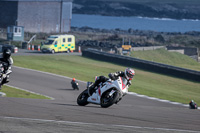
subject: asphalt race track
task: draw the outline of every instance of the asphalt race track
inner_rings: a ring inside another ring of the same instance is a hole
[[[24,68],[13,67],[13,74],[12,72],[9,85],[35,92],[55,98],[52,100],[29,99],[0,97],[0,133],[49,133],[84,132],[98,133],[103,132],[111,132],[120,133],[124,132],[128,133],[132,132],[145,133],[177,133],[200,132],[200,110],[191,110],[186,107],[161,102],[131,95],[126,95],[118,104],[105,109],[97,105],[88,104],[90,105],[83,107],[77,105],[76,100],[77,96],[85,89],[87,83],[79,81],[80,90],[76,91],[72,90],[70,82],[71,82],[71,78],[39,72],[38,71],[23,69]]]

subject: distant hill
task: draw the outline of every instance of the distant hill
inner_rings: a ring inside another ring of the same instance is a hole
[[[139,16],[146,17],[163,18],[184,19],[200,19],[200,0],[74,0],[73,5],[73,13],[84,14],[94,14],[110,16]]]

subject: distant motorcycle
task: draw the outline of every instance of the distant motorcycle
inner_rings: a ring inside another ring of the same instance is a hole
[[[192,100],[191,100],[189,104],[189,108],[192,109],[198,109],[198,107],[196,103]]]
[[[78,83],[77,81],[76,84],[75,82],[73,86],[72,84],[73,90],[79,90]]]
[[[109,80],[104,83],[100,83],[100,85],[96,87],[96,90],[90,97],[88,93],[88,88],[92,83],[93,82],[88,82],[87,85],[87,89],[82,92],[78,97],[77,100],[77,104],[81,106],[84,106],[90,103],[97,104],[101,106],[102,108],[106,108],[112,106],[113,104],[117,104],[128,91],[128,88],[124,85],[125,79],[119,76],[117,80]]]
[[[71,82],[71,83],[73,90],[79,90],[79,86],[77,85],[79,85],[77,81],[76,83],[76,79],[74,77]]]

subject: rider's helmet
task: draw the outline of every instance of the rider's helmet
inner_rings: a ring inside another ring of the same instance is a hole
[[[9,49],[5,49],[3,52],[3,58],[5,59],[9,59],[11,55],[11,50]]]
[[[126,79],[131,80],[132,80],[133,76],[134,78],[135,72],[134,70],[130,68],[126,68],[125,71],[125,75]]]
[[[77,79],[73,78],[73,82],[74,81]]]

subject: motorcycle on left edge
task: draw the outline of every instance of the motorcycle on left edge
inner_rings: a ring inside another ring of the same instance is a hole
[[[11,68],[7,70],[6,74],[4,71],[5,67],[4,69],[4,63],[2,62],[0,62],[0,91],[2,86],[4,86],[2,85],[9,82],[9,76],[12,72]]]

